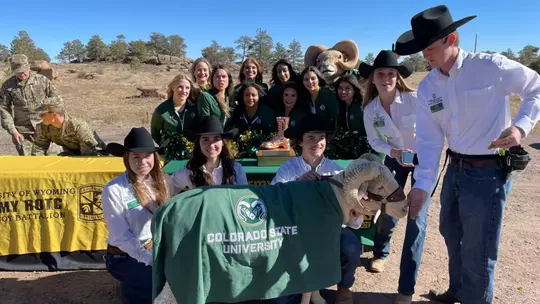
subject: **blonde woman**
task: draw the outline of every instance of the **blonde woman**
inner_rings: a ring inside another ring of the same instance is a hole
[[[222,65],[219,65],[213,68],[211,76],[212,82],[212,88],[207,92],[202,92],[199,97],[197,102],[197,106],[199,118],[199,123],[205,116],[212,115],[217,116],[224,127],[227,120],[231,115],[232,110],[231,105],[233,104],[234,96],[233,80],[229,71]]]
[[[124,140],[124,145],[117,144],[123,152],[123,159],[126,171],[108,183],[102,190],[102,208],[108,230],[106,266],[111,275],[120,282],[120,293],[127,303],[152,303],[152,244],[151,221],[153,215],[160,206],[164,205],[174,191],[169,177],[161,171],[157,150],[150,134],[146,129],[142,128],[133,128]]]
[[[193,63],[190,69],[190,71],[192,78],[199,87],[204,91],[210,90],[212,86],[211,83],[211,78],[212,70],[210,62],[204,58],[197,58]]]
[[[151,134],[154,141],[161,146],[168,136],[178,133],[183,134],[188,130],[192,131],[196,128],[198,121],[198,113],[196,101],[200,94],[200,90],[186,74],[179,74],[169,83],[167,93],[167,99],[155,108],[151,121]]]
[[[413,177],[414,165],[402,163],[402,151],[415,151],[416,133],[416,113],[418,101],[416,93],[403,81],[414,72],[412,66],[405,64],[398,64],[397,55],[390,51],[383,50],[377,55],[373,66],[362,63],[359,70],[363,78],[367,78],[367,88],[363,98],[364,116],[364,125],[368,138],[369,143],[374,150],[386,154],[385,165],[393,171],[397,182],[403,189],[410,173],[412,186],[415,182]],[[425,235],[427,211],[429,204],[429,200],[415,219],[408,219],[405,238],[402,251],[397,303],[411,303],[422,253]],[[385,262],[390,252],[390,239],[399,220],[384,214],[382,229],[376,233],[373,248],[374,257],[370,269],[375,272],[383,271]]]

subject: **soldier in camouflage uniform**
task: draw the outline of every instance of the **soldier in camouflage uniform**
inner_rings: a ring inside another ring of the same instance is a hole
[[[19,155],[30,155],[34,140],[35,128],[40,120],[35,110],[45,98],[50,97],[58,96],[56,89],[50,80],[46,77],[30,71],[30,67],[27,56],[20,54],[15,54],[9,60],[12,71],[14,75],[5,81],[0,90],[0,114],[2,127],[12,136],[12,140],[17,150]]]
[[[52,97],[44,100],[41,106],[36,109],[43,122],[37,125],[36,136],[31,155],[44,155],[48,148],[51,142],[53,142],[63,147],[64,151],[59,155],[81,155],[85,156],[96,155],[107,148],[105,144],[86,122],[72,117],[64,113],[64,104],[61,97]]]

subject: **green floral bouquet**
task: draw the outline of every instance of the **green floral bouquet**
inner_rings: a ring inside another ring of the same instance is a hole
[[[353,131],[343,128],[339,128],[332,139],[327,142],[327,146],[325,152],[325,156],[331,159],[356,159],[366,153],[373,153],[379,155],[371,147],[366,136],[361,134],[357,131]]]
[[[165,161],[168,162],[172,160],[183,160],[188,159],[191,157],[193,149],[193,143],[186,138],[183,134],[177,133],[172,133],[167,135],[166,141],[168,141],[164,149]]]
[[[238,158],[256,158],[257,156],[258,150],[262,143],[270,139],[274,134],[268,134],[258,130],[247,130],[237,136],[236,140],[230,142],[233,153]]]

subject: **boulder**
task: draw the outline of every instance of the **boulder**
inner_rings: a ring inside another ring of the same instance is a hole
[[[140,97],[143,98],[149,97],[153,97],[157,98],[164,99],[166,98],[166,94],[159,92],[158,91],[159,88],[151,87],[137,87],[137,90],[141,91]]]
[[[178,63],[182,61],[182,58],[176,56],[172,56],[168,55],[158,54],[157,59],[158,57],[158,64],[163,65],[177,64]]]

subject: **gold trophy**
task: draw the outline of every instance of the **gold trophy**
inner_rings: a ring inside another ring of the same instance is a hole
[[[267,141],[262,143],[259,150],[257,155],[258,159],[258,165],[261,166],[267,165],[272,166],[279,165],[292,157],[296,156],[294,151],[290,145],[289,139],[287,139],[284,135],[285,130],[288,128],[289,122],[290,117],[276,117],[277,125],[278,130],[276,135],[271,139]]]

